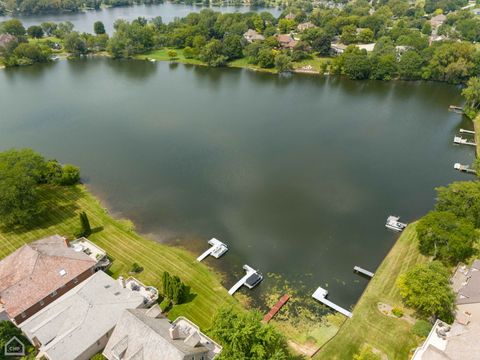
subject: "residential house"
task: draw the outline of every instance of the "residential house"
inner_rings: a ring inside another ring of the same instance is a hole
[[[463,265],[458,268],[452,279],[452,288],[457,293],[456,306],[456,313],[455,320],[452,325],[445,324],[443,321],[437,320],[424,344],[415,351],[412,360],[479,360],[480,350],[480,260],[476,260],[469,269]]]
[[[279,34],[281,35],[277,35],[277,40],[282,48],[285,49],[292,49],[297,45],[298,41],[293,38],[290,34]]]
[[[306,23],[302,23],[297,26],[297,30],[300,32],[302,32],[309,29],[316,28],[316,27],[313,23],[309,22],[304,22]]]
[[[440,15],[435,16],[430,19],[430,23],[433,29],[436,29],[444,23],[447,19],[447,18],[444,14],[440,14]]]
[[[347,47],[347,45],[340,43],[332,43],[331,46],[332,51],[336,54],[339,55],[343,53]]]
[[[290,12],[289,11],[289,15],[288,13],[285,17],[285,19],[291,20],[295,20],[296,16],[294,13]]]
[[[120,282],[115,280],[102,271],[98,271],[92,276],[22,323],[20,327],[24,333],[39,350],[39,357],[44,356],[50,360],[87,360],[97,353],[103,350],[115,327],[125,310],[138,308],[144,306],[144,299],[142,295],[123,286]]]
[[[246,40],[247,42],[251,43],[255,41],[261,41],[265,40],[265,37],[256,31],[252,29],[249,29],[248,31],[243,34],[243,36]]]
[[[3,310],[14,323],[20,324],[61,296],[94,274],[98,262],[82,252],[78,252],[72,249],[66,239],[58,235],[54,235],[25,245],[0,261],[0,303]]]
[[[364,50],[366,50],[368,52],[372,52],[374,50],[376,43],[371,43],[367,44],[358,44],[356,45],[359,49]]]
[[[16,40],[16,37],[12,35],[8,34],[0,34],[0,50],[4,49],[9,43]]]
[[[103,352],[104,356],[110,360],[144,359],[167,360],[213,360],[223,348],[201,332],[195,324],[183,317],[179,317],[172,323],[162,315],[158,305],[148,309],[131,309],[124,312],[113,332]]]

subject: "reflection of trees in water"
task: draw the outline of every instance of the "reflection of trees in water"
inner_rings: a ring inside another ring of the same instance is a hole
[[[38,79],[46,75],[47,71],[57,64],[52,62],[50,63],[39,63],[34,65],[28,66],[22,66],[18,67],[6,68],[0,71],[5,74],[6,80],[12,80],[17,77],[21,77],[24,79],[32,79],[30,80]]]
[[[122,60],[104,59],[106,65],[117,74],[128,78],[134,80],[143,80],[149,77],[154,74],[157,70],[157,63],[153,63],[148,61],[134,60]]]

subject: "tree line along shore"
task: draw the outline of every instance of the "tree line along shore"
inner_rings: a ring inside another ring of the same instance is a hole
[[[468,79],[480,73],[480,50],[476,44],[480,39],[480,16],[468,6],[466,1],[427,1],[421,4],[400,0],[372,3],[362,0],[348,3],[322,3],[317,7],[299,2],[288,8],[277,18],[268,12],[254,13],[221,13],[206,9],[166,24],[158,17],[150,19],[140,18],[130,21],[116,20],[113,34],[109,36],[101,22],[94,23],[91,33],[78,33],[69,22],[56,24],[49,22],[26,28],[17,20],[8,20],[1,25],[0,58],[5,66],[15,66],[47,61],[59,53],[77,56],[93,53],[107,53],[114,58],[137,58],[165,60],[201,64],[214,67],[227,66],[247,67],[275,72],[293,71],[338,74],[353,79],[389,80],[394,79],[443,81],[458,84],[466,83]]]

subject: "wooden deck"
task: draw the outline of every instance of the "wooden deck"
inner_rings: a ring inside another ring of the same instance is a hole
[[[281,299],[274,305],[268,313],[264,316],[263,321],[268,323],[278,312],[285,304],[289,299],[291,297],[288,295],[283,295]]]

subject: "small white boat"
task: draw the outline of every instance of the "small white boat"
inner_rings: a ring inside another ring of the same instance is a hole
[[[399,222],[400,217],[393,216],[389,216],[387,219],[385,226],[389,229],[399,232],[403,231],[407,226],[407,224],[405,223]]]

